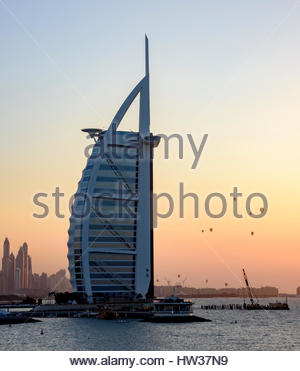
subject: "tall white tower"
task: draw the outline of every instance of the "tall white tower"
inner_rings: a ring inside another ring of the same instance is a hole
[[[149,78],[149,62],[148,39],[145,35],[145,75],[142,79],[134,88],[120,107],[107,130],[103,131],[99,129],[84,129],[95,141],[92,153],[88,160],[81,179],[78,185],[77,195],[73,204],[70,222],[68,247],[69,269],[73,291],[87,294],[90,302],[114,297],[133,298],[138,296],[147,297],[153,297],[153,235],[152,214],[153,172],[152,168],[153,150],[159,143],[160,138],[151,134],[150,129]],[[138,95],[140,99],[139,116],[139,132],[117,130],[128,109]]]

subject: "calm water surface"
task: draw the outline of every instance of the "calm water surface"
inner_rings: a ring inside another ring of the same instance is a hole
[[[144,323],[137,320],[131,320],[127,322],[109,321],[103,321],[95,319],[82,319],[54,318],[44,319],[39,323],[33,323],[14,325],[12,327],[0,326],[0,350],[93,350],[97,351],[104,350],[199,350],[205,351],[232,350],[300,350],[300,298],[289,298],[290,311],[261,311],[215,310],[207,311],[199,309],[201,304],[241,303],[241,299],[194,299],[194,314],[213,320],[207,323],[167,324]],[[272,300],[260,300],[261,304]],[[39,335],[42,327],[45,335]]]

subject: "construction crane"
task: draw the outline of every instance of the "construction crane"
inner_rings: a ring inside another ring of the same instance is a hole
[[[254,301],[254,300],[251,288],[250,288],[247,276],[244,268],[243,270],[243,274],[247,290],[250,301],[253,306],[255,304]]]

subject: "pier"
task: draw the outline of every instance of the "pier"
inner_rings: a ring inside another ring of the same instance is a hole
[[[201,309],[206,310],[288,310],[290,309],[287,303],[276,302],[274,303],[270,303],[266,305],[264,305],[257,303],[245,304],[247,303],[241,304],[230,304],[214,305],[216,304],[208,305],[201,305]]]
[[[208,310],[241,310],[245,309],[243,304],[224,304],[220,305],[212,304],[210,305],[201,305],[201,309]]]

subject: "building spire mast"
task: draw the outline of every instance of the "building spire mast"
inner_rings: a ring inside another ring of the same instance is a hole
[[[148,42],[148,38],[146,34],[145,35],[145,74],[148,75],[149,73],[149,57]]]

